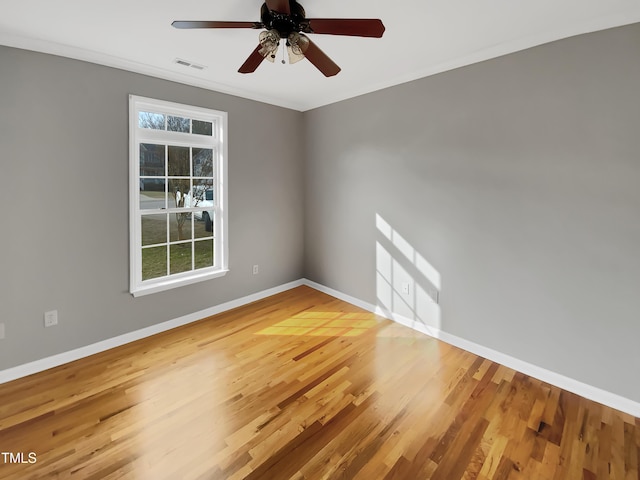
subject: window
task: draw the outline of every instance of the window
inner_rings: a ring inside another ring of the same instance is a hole
[[[134,96],[130,96],[130,290],[135,297],[224,275],[228,269],[228,260],[226,205],[226,151],[227,113]]]

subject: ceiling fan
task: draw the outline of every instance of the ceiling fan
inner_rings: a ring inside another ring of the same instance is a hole
[[[353,36],[381,38],[386,28],[380,19],[329,19],[325,18],[307,19],[303,7],[294,0],[265,0],[260,12],[260,22],[221,21],[173,21],[172,26],[182,29],[205,28],[240,28],[267,29],[259,34],[259,44],[239,69],[240,73],[253,73],[264,59],[274,62],[280,39],[284,39],[288,51],[290,64],[306,58],[327,77],[336,75],[341,69],[304,34],[308,33]]]

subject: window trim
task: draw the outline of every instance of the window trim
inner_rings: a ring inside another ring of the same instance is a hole
[[[159,292],[223,276],[229,271],[228,267],[227,164],[228,155],[227,138],[227,112],[133,95],[129,95],[129,180],[130,256],[129,260],[130,278],[130,293],[135,297]],[[220,156],[214,176],[217,201],[216,216],[214,230],[214,266],[199,270],[194,270],[142,281],[142,270],[141,211],[139,198],[140,182],[139,144],[155,139],[165,144],[170,143],[180,145],[186,143],[190,146],[201,147],[211,147],[211,139],[207,136],[200,137],[196,135],[177,132],[159,131],[138,128],[138,115],[140,111],[160,112],[166,114],[199,119],[214,120],[218,130],[213,132],[217,141],[217,150]]]

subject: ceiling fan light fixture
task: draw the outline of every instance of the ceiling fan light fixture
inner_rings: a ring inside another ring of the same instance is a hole
[[[259,53],[269,61],[274,62],[279,42],[280,37],[279,33],[275,30],[266,31],[260,32],[259,38],[260,46]]]
[[[287,47],[289,59],[289,63],[292,64],[299,62],[305,58],[305,51],[308,49],[309,41],[307,37],[296,32],[292,32],[289,36],[287,40]]]

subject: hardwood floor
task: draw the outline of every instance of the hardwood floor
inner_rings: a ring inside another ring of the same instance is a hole
[[[0,478],[21,480],[53,478],[104,479],[372,479],[639,479],[640,420],[587,400],[398,325],[304,286],[193,324],[0,386],[0,453]]]

